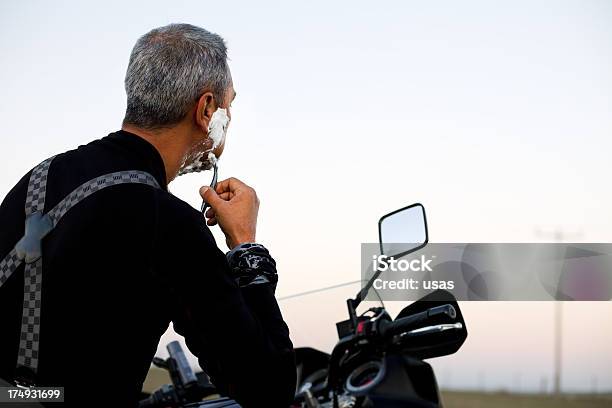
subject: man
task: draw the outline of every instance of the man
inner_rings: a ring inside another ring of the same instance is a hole
[[[199,192],[210,207],[205,216],[169,193],[166,185],[180,174],[211,168],[211,162],[223,152],[225,132],[231,116],[230,106],[235,94],[227,62],[225,43],[218,35],[188,24],[174,24],[152,30],[138,40],[132,52],[126,76],[127,109],[122,129],[104,138],[59,155],[51,161],[46,185],[45,214],[77,187],[101,175],[121,171],[141,171],[152,175],[160,188],[142,184],[119,184],[97,192],[73,206],[42,241],[42,296],[37,368],[15,368],[20,342],[24,288],[24,265],[18,267],[0,288],[0,378],[11,381],[25,378],[41,386],[63,386],[70,405],[134,406],[160,338],[171,321],[221,392],[246,406],[269,407],[289,405],[295,388],[295,370],[292,343],[274,296],[276,281],[275,262],[264,247],[256,243],[256,221],[259,203],[254,190],[235,178],[219,182],[215,190],[204,186]],[[0,207],[0,257],[5,258],[24,234],[24,207],[31,173],[27,174],[9,193]],[[207,225],[219,224],[231,251],[225,256],[217,247]]]

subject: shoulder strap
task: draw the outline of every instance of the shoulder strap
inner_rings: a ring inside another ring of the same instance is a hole
[[[53,156],[41,163],[32,171],[29,182],[25,206],[26,221],[25,234],[4,259],[0,263],[0,287],[4,284],[21,263],[25,263],[24,274],[24,295],[21,331],[17,365],[17,382],[24,385],[33,385],[38,366],[38,361],[41,303],[42,273],[42,256],[41,241],[58,223],[69,210],[92,194],[105,188],[121,184],[143,184],[156,188],[160,188],[155,178],[148,173],[141,171],[122,171],[99,176],[83,184],[76,188],[47,213],[43,214],[44,210],[48,170],[53,158]]]

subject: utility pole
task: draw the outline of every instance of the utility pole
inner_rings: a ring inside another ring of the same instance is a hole
[[[555,306],[554,345],[554,367],[553,390],[554,394],[559,395],[561,392],[561,383],[562,361],[562,335],[563,313],[563,303],[557,299],[555,302]]]
[[[562,337],[563,315],[563,302],[559,300],[554,300],[554,340],[553,350],[554,356],[553,393],[557,395],[561,394],[562,362]],[[554,242],[561,243],[568,239],[568,235],[566,235],[562,229],[557,229],[552,232],[546,233],[536,229],[536,235],[546,238],[553,238]],[[579,236],[581,234],[572,234],[575,236]]]

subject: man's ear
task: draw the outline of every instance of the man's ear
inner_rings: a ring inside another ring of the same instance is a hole
[[[208,127],[213,114],[217,108],[216,102],[214,96],[211,92],[204,92],[198,100],[195,112],[195,119],[197,124],[205,133],[208,131]]]

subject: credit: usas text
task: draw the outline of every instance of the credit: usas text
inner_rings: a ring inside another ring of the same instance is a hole
[[[372,255],[372,267],[373,271],[388,272],[433,272],[432,265],[435,255],[429,258],[424,253],[420,257],[413,259],[396,259],[392,257],[384,255]],[[426,280],[410,278],[394,279],[387,279],[378,277],[373,284],[375,290],[433,290],[442,289],[451,290],[456,286],[453,280]]]

